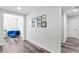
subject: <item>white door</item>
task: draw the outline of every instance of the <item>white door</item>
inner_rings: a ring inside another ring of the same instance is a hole
[[[68,19],[68,36],[70,37],[79,38],[79,17],[75,17]]]

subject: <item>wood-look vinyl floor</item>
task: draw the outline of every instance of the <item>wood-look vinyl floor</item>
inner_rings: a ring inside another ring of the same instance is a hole
[[[8,39],[4,39],[4,44],[1,51],[3,53],[50,53],[50,52],[44,49],[39,47],[40,46],[37,46],[26,40],[22,40],[17,38],[12,39],[14,38],[6,38]]]
[[[71,37],[70,37],[68,38],[67,38],[66,42],[61,44],[61,52],[64,53],[79,53],[79,39]]]

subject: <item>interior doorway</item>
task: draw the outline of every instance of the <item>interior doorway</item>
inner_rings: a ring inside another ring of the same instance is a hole
[[[64,35],[64,38],[62,39],[64,39],[61,44],[61,52],[64,53],[79,53],[79,48],[78,50],[79,46],[79,8],[77,8],[73,6],[71,7],[64,7],[63,12],[63,17],[61,18],[65,21],[63,22],[64,28],[63,26],[64,32],[63,30],[64,34],[63,32]]]
[[[19,36],[21,39],[22,41],[24,38],[24,16],[19,15],[15,14],[7,13],[3,13],[3,37],[5,38],[10,37],[11,38],[15,38]]]
[[[64,43],[68,38],[72,38],[79,39],[79,16],[78,15],[76,16],[67,16],[65,13],[64,15],[64,41],[63,39]]]

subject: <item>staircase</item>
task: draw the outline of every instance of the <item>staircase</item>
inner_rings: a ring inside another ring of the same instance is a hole
[[[79,53],[79,39],[74,38],[70,37],[68,37],[66,41],[66,42],[61,44],[61,52],[64,53]]]

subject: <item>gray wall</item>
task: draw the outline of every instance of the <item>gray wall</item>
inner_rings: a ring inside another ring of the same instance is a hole
[[[27,40],[28,40],[38,45],[39,46],[40,46],[46,49],[51,52],[61,52],[61,39],[62,39],[61,37],[62,33],[61,35],[62,31],[61,28],[62,30],[61,26],[62,28],[61,24],[62,26],[61,21],[61,9],[62,8],[58,7],[54,6],[56,7],[52,6],[50,7],[41,7],[38,9],[37,7],[34,12],[33,10],[31,13],[28,13],[27,18],[27,22],[26,26],[27,30],[27,35],[26,36]],[[47,16],[47,27],[45,28],[43,28],[31,27],[30,22],[31,22],[31,18],[38,16],[44,15],[45,13]]]

